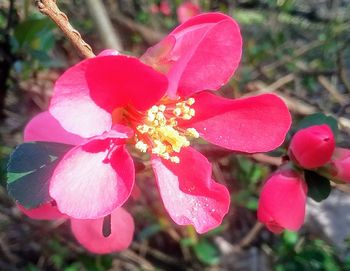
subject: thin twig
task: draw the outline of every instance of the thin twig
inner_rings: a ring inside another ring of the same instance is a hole
[[[79,32],[73,28],[69,22],[68,17],[64,13],[60,11],[56,4],[56,0],[36,0],[36,4],[40,12],[49,17],[61,30],[72,43],[75,47],[80,53],[80,54],[86,58],[90,58],[96,56],[93,52],[91,47],[83,40]]]
[[[256,237],[260,232],[263,228],[264,226],[262,223],[258,222],[256,222],[256,223],[253,227],[240,241],[238,245],[241,248],[245,248],[249,246],[254,240]]]
[[[347,104],[347,98],[342,95],[338,89],[324,76],[323,77],[322,75],[317,78],[319,82],[334,98],[339,104],[343,106]]]

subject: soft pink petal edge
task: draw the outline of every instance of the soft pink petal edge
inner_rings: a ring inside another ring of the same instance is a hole
[[[128,248],[132,241],[134,230],[134,222],[132,217],[124,208],[118,208],[111,213],[111,233],[108,237],[104,237],[102,233],[103,222],[103,218],[95,219],[88,219],[84,220],[78,219],[71,219],[71,226],[72,232],[78,242],[90,252],[98,254],[104,254],[118,252]]]
[[[193,225],[198,233],[204,233],[220,225],[229,208],[230,200],[230,196],[227,188],[211,179],[211,166],[207,159],[198,152],[191,148],[187,147],[182,149],[178,155],[181,160],[179,164],[168,162],[153,156],[152,164],[160,194],[165,208],[176,224],[183,225]],[[196,175],[192,170],[196,169]]]
[[[75,147],[65,155],[55,169],[50,182],[49,192],[51,197],[56,201],[58,209],[63,213],[67,214],[72,217],[80,219],[94,219],[102,217],[109,214],[115,209],[123,204],[129,197],[133,188],[135,178],[135,174],[133,162],[129,154],[123,145],[115,145],[112,150],[110,145],[113,139],[101,136],[101,139],[93,139],[83,145]]]
[[[64,129],[56,119],[47,111],[37,114],[32,120],[31,118],[30,122],[26,125],[24,132],[24,142],[33,141],[40,141],[55,142],[74,145],[78,145],[82,143],[85,139],[77,135],[70,133]]]

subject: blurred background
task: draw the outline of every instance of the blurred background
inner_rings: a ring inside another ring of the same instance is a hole
[[[219,270],[260,271],[325,270],[329,271],[350,270],[350,187],[343,185],[333,190],[329,199],[319,204],[310,200],[307,207],[307,222],[299,233],[286,232],[276,237],[255,221],[259,191],[264,180],[275,169],[274,156],[280,155],[278,150],[265,156],[246,156],[235,154],[207,145],[198,145],[199,149],[212,161],[214,178],[229,187],[232,197],[231,210],[220,227],[204,235],[197,235],[192,227],[180,227],[174,224],[165,212],[148,167],[137,174],[137,182],[143,193],[136,199],[127,201],[127,209],[133,214],[136,224],[134,242],[128,250],[110,255],[98,256],[87,253],[76,242],[70,233],[68,223],[61,221],[51,222],[30,220],[21,214],[6,193],[5,167],[8,155],[16,145],[22,142],[22,131],[28,120],[36,114],[47,109],[55,80],[64,70],[82,59],[70,43],[51,21],[38,12],[32,0],[0,0],[0,257],[0,270],[62,270],[66,271],[85,270]],[[275,92],[285,99],[292,113],[295,124],[304,116],[317,112],[333,115],[338,119],[341,133],[338,138],[338,145],[350,148],[350,0],[243,0],[221,1],[199,0],[191,2],[199,8],[188,13],[218,11],[228,14],[239,22],[244,40],[243,60],[233,79],[220,91],[227,96],[237,98],[243,95],[267,92]],[[114,48],[131,55],[140,56],[150,46],[157,42],[179,23],[177,9],[184,1],[130,0],[61,0],[56,3],[97,54],[105,48]]]

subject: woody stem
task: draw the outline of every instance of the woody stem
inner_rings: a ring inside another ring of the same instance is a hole
[[[77,50],[78,50],[80,54],[86,58],[90,58],[96,56],[93,52],[91,47],[83,40],[79,32],[73,28],[69,22],[68,18],[58,7],[55,0],[36,0],[35,3],[41,13],[49,17],[61,30],[72,43]]]

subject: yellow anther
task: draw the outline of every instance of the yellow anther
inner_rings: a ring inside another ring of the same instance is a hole
[[[150,127],[145,124],[141,125],[140,125],[136,127],[137,130],[142,134],[143,134],[147,133],[150,129]]]
[[[192,116],[188,114],[185,114],[181,117],[185,120],[189,120],[193,117]]]
[[[188,138],[199,138],[199,133],[194,128],[182,129],[178,126],[178,119],[189,120],[195,115],[195,110],[191,107],[195,102],[195,98],[189,98],[189,99],[172,104],[170,103],[152,106],[146,113],[146,117],[142,123],[136,127],[135,141],[136,141],[135,147],[142,152],[148,151],[162,158],[175,163],[180,163],[180,158],[174,154],[179,153],[183,147],[186,147],[190,145]]]
[[[174,163],[178,163],[177,164],[181,161],[180,160],[178,156],[172,156],[171,158],[170,156],[170,161]]]
[[[181,111],[182,112],[180,108],[175,108],[173,112],[176,117],[177,115],[177,117],[181,115]]]
[[[158,108],[159,111],[164,112],[166,108],[166,106],[164,105],[159,105]]]
[[[163,113],[162,112],[158,112],[156,115],[156,119],[160,121],[162,120],[166,120],[166,119]]]
[[[191,106],[192,105],[195,103],[195,99],[191,97],[192,98],[189,98],[186,102],[187,104]]]
[[[161,154],[161,157],[166,160],[169,160],[170,158],[170,157],[169,153],[165,153]]]
[[[146,152],[148,148],[148,145],[144,143],[144,142],[140,140],[141,141],[139,141],[135,144],[135,148],[141,151],[142,152]]]
[[[155,119],[155,114],[153,112],[149,111],[148,110],[147,116],[147,120],[151,122],[153,122]]]
[[[157,113],[158,111],[158,106],[154,105],[154,107],[153,105],[149,111],[153,113]]]
[[[161,127],[158,129],[159,135],[160,135],[162,140],[168,142],[172,147],[173,151],[177,152],[181,152],[180,151],[183,146],[189,146],[189,142],[186,138],[186,137],[179,134],[179,132],[172,127],[170,126],[163,126],[165,127]]]
[[[190,111],[190,107],[186,106],[183,106],[181,111],[182,111],[183,114],[188,114]]]
[[[169,120],[169,124],[172,126],[177,126],[178,123],[177,122],[175,118],[170,118]]]
[[[193,117],[194,115],[195,117],[195,110],[192,108],[191,108],[188,113],[189,115]]]
[[[186,135],[190,136],[194,138],[199,138],[199,133],[195,130],[197,129],[192,128],[188,128],[187,130],[186,128]]]

